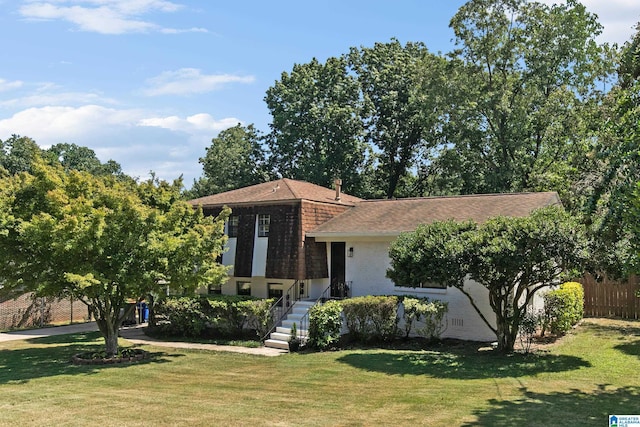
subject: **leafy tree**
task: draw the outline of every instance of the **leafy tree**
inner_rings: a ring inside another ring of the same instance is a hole
[[[393,39],[388,43],[377,43],[371,48],[351,48],[349,59],[350,65],[357,77],[363,97],[366,103],[366,114],[360,118],[367,126],[367,139],[376,152],[373,187],[382,194],[372,194],[388,198],[413,195],[409,186],[412,168],[416,165],[417,157],[436,145],[435,130],[441,118],[439,92],[444,82],[444,59],[429,53],[424,43],[408,43],[403,47],[398,40]]]
[[[619,82],[608,94],[602,109],[604,114],[600,119],[601,126],[597,141],[596,154],[596,165],[583,176],[584,186],[593,191],[590,205],[587,210],[594,234],[593,243],[593,250],[595,261],[594,270],[616,277],[623,277],[639,269],[635,254],[630,249],[630,243],[637,235],[634,229],[638,218],[628,215],[629,206],[634,203],[636,187],[640,177],[640,113],[640,31],[623,47],[619,68]]]
[[[640,179],[636,185],[636,188],[628,210],[626,214],[626,220],[631,226],[631,253],[630,260],[627,265],[630,271],[636,274],[640,274]],[[636,291],[636,296],[640,297],[640,291]]]
[[[24,171],[30,171],[33,163],[41,154],[41,149],[31,138],[14,135],[4,141],[0,141],[0,165],[7,173],[12,175]]]
[[[45,151],[46,155],[50,155],[53,159],[58,160],[63,167],[67,170],[72,170],[85,171],[95,175],[113,175],[122,176],[121,166],[117,162],[110,160],[103,164],[97,157],[94,151],[90,148],[67,143],[60,143],[52,146]]]
[[[458,288],[468,299],[481,318],[497,336],[499,349],[505,352],[513,351],[520,324],[535,293],[546,287],[562,283],[582,262],[586,240],[583,227],[571,216],[558,208],[545,208],[534,212],[528,217],[519,218],[507,217],[495,217],[482,224],[470,222],[457,223],[452,221],[440,222],[420,226],[415,232],[403,234],[390,247],[391,266],[386,275],[398,285],[407,286],[417,286],[422,283],[437,283]],[[487,288],[490,306],[495,316],[495,324],[482,312],[465,284],[466,277]]]
[[[189,196],[194,198],[214,194],[264,182],[269,179],[265,162],[265,154],[261,144],[261,139],[253,125],[244,126],[238,124],[233,127],[220,132],[218,136],[212,139],[212,143],[206,150],[206,155],[198,160],[203,166],[204,176],[195,182]]]
[[[222,281],[226,270],[215,261],[224,244],[223,224],[227,211],[217,218],[207,217],[187,203],[179,201],[179,183],[172,186],[153,180],[140,184],[110,176],[96,176],[80,171],[64,171],[61,165],[49,166],[37,160],[32,167],[32,173],[24,172],[0,179],[0,282],[4,287],[3,291],[14,289],[33,291],[42,296],[72,296],[86,304],[104,337],[107,355],[116,355],[118,348],[118,329],[133,307],[127,304],[128,300],[139,301],[152,292],[159,293],[168,286],[182,290],[192,290],[205,284]]]
[[[599,90],[612,69],[611,53],[606,45],[597,45],[595,38],[602,31],[595,15],[588,13],[584,6],[573,0],[551,6],[524,0],[471,0],[461,7],[449,23],[454,32],[457,49],[450,53],[448,119],[443,128],[445,143],[437,153],[430,167],[439,175],[434,185],[443,185],[450,191],[464,194],[521,191],[557,190],[565,201],[571,202],[571,184],[579,178],[579,172],[591,147],[588,135],[588,119],[600,96]]]
[[[266,139],[271,153],[270,161],[275,171],[282,176],[307,181],[327,187],[331,186],[335,178],[343,178],[344,190],[352,194],[359,194],[361,190],[361,174],[365,166],[366,148],[364,141],[363,105],[357,79],[349,72],[346,58],[328,58],[324,64],[315,59],[306,64],[296,64],[290,73],[283,72],[280,80],[268,89],[265,100],[272,116],[271,131]]]
[[[31,172],[33,163],[40,159],[44,159],[48,164],[60,164],[67,170],[74,170],[85,171],[95,175],[112,175],[124,177],[119,164],[112,160],[102,163],[91,149],[73,144],[63,143],[54,145],[47,149],[41,149],[33,139],[13,134],[9,139],[0,142],[0,166],[12,175],[21,172]]]

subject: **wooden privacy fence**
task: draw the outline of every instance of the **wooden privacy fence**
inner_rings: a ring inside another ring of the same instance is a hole
[[[635,295],[640,289],[640,282],[637,275],[630,277],[629,280],[623,282],[606,279],[597,282],[591,275],[585,275],[580,282],[583,284],[585,297],[584,306],[584,313],[585,317],[619,317],[629,319],[640,319],[640,299]]]

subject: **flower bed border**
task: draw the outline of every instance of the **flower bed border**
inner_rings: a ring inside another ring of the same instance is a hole
[[[86,358],[87,352],[82,353],[78,353],[72,356],[71,360],[73,364],[78,365],[98,365],[121,364],[135,363],[146,359],[150,357],[150,353],[143,350],[137,349],[135,356],[125,357],[115,357],[93,358]]]

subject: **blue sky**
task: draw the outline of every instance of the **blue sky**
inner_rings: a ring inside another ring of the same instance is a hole
[[[183,174],[187,188],[203,172],[198,161],[219,131],[239,123],[254,123],[258,129],[267,132],[270,117],[263,99],[267,89],[296,63],[305,63],[315,57],[321,60],[347,52],[350,46],[369,46],[395,37],[402,42],[422,40],[432,52],[452,50],[452,32],[448,27],[449,21],[464,0],[384,0],[276,1],[97,0],[0,0],[0,49],[5,59],[0,70],[0,140],[15,134],[33,137],[43,148],[62,141],[92,148],[103,161],[114,158],[129,175],[146,178],[151,170],[161,178],[174,179]],[[634,24],[640,20],[640,0],[583,0],[589,10],[598,14],[605,29],[600,41],[623,43],[632,36]]]

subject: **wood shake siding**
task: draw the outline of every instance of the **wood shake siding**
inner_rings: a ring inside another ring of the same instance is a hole
[[[255,231],[256,215],[250,211],[248,212],[244,209],[234,209],[233,214],[239,216],[236,250],[234,264],[234,276],[239,277],[252,277],[252,272],[253,257],[255,238]]]
[[[299,261],[301,258],[301,251],[300,214],[299,203],[294,205],[270,206],[266,206],[259,210],[260,214],[266,214],[270,215],[270,226],[268,242],[266,265],[266,277],[270,278],[289,279],[302,279],[299,275]]]
[[[303,235],[314,229],[319,225],[342,213],[351,207],[347,206],[320,203],[305,201],[301,201],[301,207],[302,231]],[[305,256],[305,265],[304,274],[307,279],[325,278],[329,278],[328,269],[327,251],[325,242],[316,242],[315,238],[311,237],[306,237],[304,242]]]
[[[302,200],[276,205],[239,206],[232,208],[232,214],[239,217],[234,266],[234,277],[253,277],[252,267],[256,235],[255,231],[257,215],[270,215],[270,224],[267,248],[265,277],[273,279],[295,279],[299,280],[325,278],[329,277],[326,242],[317,242],[311,237],[305,238],[305,233],[351,208],[351,206]],[[204,213],[208,215],[218,215],[221,208],[204,208]]]

